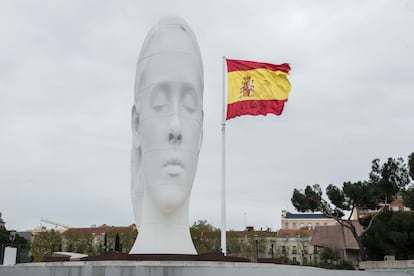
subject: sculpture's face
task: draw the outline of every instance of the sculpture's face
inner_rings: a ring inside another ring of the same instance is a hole
[[[142,157],[142,172],[145,185],[145,194],[150,197],[163,212],[171,212],[183,204],[190,194],[195,175],[202,136],[202,87],[199,68],[191,55],[164,54],[151,57],[147,60],[139,89],[141,94],[138,111],[138,120],[136,128],[140,138]]]

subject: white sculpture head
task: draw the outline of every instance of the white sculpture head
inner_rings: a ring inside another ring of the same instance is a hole
[[[179,18],[171,17],[163,19],[150,30],[142,46],[137,65],[132,118],[133,147],[132,152],[132,184],[131,188],[135,219],[139,229],[147,224],[182,224],[185,216],[188,229],[188,204],[196,170],[203,132],[203,69],[200,51],[194,35],[186,22]]]

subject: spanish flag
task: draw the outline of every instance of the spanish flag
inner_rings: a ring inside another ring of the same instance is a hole
[[[287,63],[279,64],[281,65],[250,61],[226,59],[228,75],[228,103],[226,120],[239,116],[246,115],[266,115],[269,113],[277,115],[281,114],[288,97],[291,87],[288,77],[290,67]]]

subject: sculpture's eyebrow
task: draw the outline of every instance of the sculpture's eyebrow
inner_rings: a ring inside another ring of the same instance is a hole
[[[144,87],[141,87],[141,90],[147,90],[148,88],[152,88],[160,86],[167,86],[170,84],[179,84],[185,87],[193,88],[195,91],[197,86],[195,83],[188,81],[175,81],[167,80],[163,80],[161,81],[154,81],[148,84]]]

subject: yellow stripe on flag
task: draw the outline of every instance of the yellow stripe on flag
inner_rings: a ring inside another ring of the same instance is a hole
[[[291,87],[288,77],[288,73],[281,71],[272,71],[265,68],[258,68],[258,69],[242,71],[233,71],[228,73],[228,105],[239,101],[254,100],[287,100]]]

